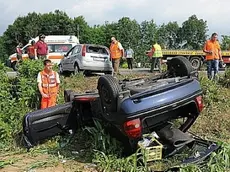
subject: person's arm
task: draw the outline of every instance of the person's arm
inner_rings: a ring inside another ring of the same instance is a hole
[[[56,81],[57,85],[56,83],[57,89],[57,94],[59,92],[60,84],[60,78],[58,73],[56,71]]]
[[[37,77],[38,87],[39,91],[42,96],[42,97],[46,98],[50,97],[48,95],[43,93],[42,82],[41,78],[41,74],[39,73]]]
[[[38,47],[37,42],[34,46],[34,51],[35,59],[39,59],[37,57],[37,49]]]
[[[122,46],[120,42],[118,44],[118,48],[121,50],[123,58],[125,55],[124,48]]]
[[[221,60],[223,60],[222,57],[221,49],[219,43],[218,44],[218,50],[219,60],[223,61]]]
[[[208,50],[207,49],[207,42],[206,42],[203,48],[203,52],[210,54],[212,54],[212,51]]]

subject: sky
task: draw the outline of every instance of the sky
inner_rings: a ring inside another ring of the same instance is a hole
[[[114,0],[116,1],[108,0],[36,0],[0,0],[0,36],[6,30],[9,24],[12,24],[15,19],[19,16],[23,16],[30,12],[46,13],[58,9],[67,13],[72,18],[82,15],[84,16],[89,25],[102,24],[106,21],[112,22],[113,21],[117,21],[123,17],[128,17],[136,20],[140,22],[153,19],[156,23],[158,25],[172,21],[176,21],[180,24],[189,18],[190,16],[195,14],[198,18],[207,21],[209,33],[217,32],[220,35],[230,35],[230,22],[229,18],[230,8],[230,0],[192,0],[194,1],[186,0]]]

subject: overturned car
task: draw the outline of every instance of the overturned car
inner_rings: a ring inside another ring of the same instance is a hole
[[[158,140],[163,144],[163,157],[168,157],[173,155],[186,146],[193,147],[198,144],[204,146],[198,156],[184,160],[183,163],[197,162],[204,159],[219,147],[214,143],[207,142],[199,139],[187,133],[188,129],[193,125],[203,108],[202,93],[201,87],[197,79],[198,73],[192,67],[189,61],[185,58],[181,57],[179,58],[175,57],[168,62],[168,67],[166,72],[147,78],[141,78],[129,80],[118,80],[110,75],[101,76],[98,81],[97,91],[87,92],[83,94],[76,93],[70,90],[65,90],[65,104],[59,105],[42,110],[31,112],[25,115],[23,122],[24,139],[28,147],[32,147],[40,141],[64,132],[70,133],[74,133],[79,127],[88,125],[95,119],[100,119],[111,125],[108,129],[109,134],[122,142],[127,152],[132,153],[136,151],[138,146],[138,142],[142,139],[144,134],[155,132],[158,136]]]

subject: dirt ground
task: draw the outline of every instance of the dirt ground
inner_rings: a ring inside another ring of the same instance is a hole
[[[1,169],[0,167],[0,172],[97,172],[92,164],[82,163],[75,160],[59,159],[61,158],[53,157],[52,155],[44,154],[37,154],[34,156],[29,153],[25,153],[21,154],[8,155],[8,157],[7,154],[0,155],[0,165],[2,161],[4,161],[9,164],[7,166],[7,164]]]

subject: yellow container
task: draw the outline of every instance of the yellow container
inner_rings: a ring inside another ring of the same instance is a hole
[[[145,156],[147,162],[158,160],[161,160],[162,158],[162,153],[163,145],[153,136],[149,134],[146,134],[142,137],[144,138],[149,137],[147,138],[151,138],[151,142],[149,146],[145,147],[142,144],[138,143],[138,145],[141,149],[141,152],[143,156]]]

